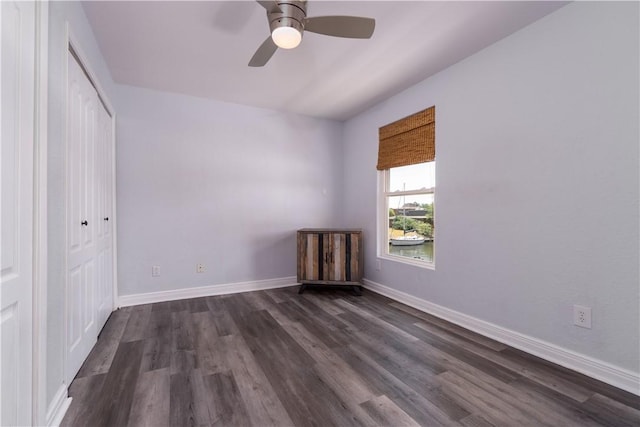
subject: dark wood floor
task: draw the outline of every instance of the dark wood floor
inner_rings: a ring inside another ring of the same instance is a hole
[[[120,309],[112,314],[97,343],[69,390],[73,400],[62,426],[352,426],[456,425],[463,426],[640,426],[640,398],[549,363],[368,291],[360,298],[342,290],[324,292],[309,290],[298,296],[296,287],[146,305]]]

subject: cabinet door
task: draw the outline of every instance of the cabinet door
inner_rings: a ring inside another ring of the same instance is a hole
[[[325,280],[325,274],[328,264],[328,258],[326,249],[328,241],[328,236],[323,233],[299,233],[298,238],[298,280],[313,281],[318,281]]]
[[[360,260],[361,242],[361,233],[337,232],[319,232],[315,233],[305,232],[298,234],[298,281],[335,282],[359,282],[361,278],[361,264]]]
[[[328,267],[328,280],[343,282],[358,282],[360,279],[360,264],[359,260],[360,244],[360,233],[333,233],[329,235],[329,259],[330,263]]]

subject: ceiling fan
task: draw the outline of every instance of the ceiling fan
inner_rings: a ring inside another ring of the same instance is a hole
[[[253,56],[248,65],[252,67],[262,67],[268,62],[278,48],[291,49],[297,47],[302,39],[304,30],[320,34],[338,37],[367,39],[372,36],[375,26],[375,20],[370,18],[351,16],[332,16],[306,17],[307,0],[255,0],[265,8],[271,31],[271,35],[262,43]]]

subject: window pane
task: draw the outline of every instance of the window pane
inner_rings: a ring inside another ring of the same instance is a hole
[[[435,187],[435,162],[427,162],[418,164],[394,168],[389,169],[390,185],[389,192],[416,190]]]
[[[432,193],[427,195],[395,196],[388,197],[388,223],[389,239],[405,238],[408,243],[415,243],[406,238],[423,238],[430,241],[433,237],[434,224],[433,205],[434,197]],[[397,245],[400,246],[401,241],[396,241]]]
[[[428,240],[423,243],[419,245],[401,246],[389,244],[389,254],[392,255],[401,256],[428,262],[433,262],[434,244],[433,240]]]
[[[387,254],[430,262],[433,262],[433,255],[434,249],[433,234],[434,226],[433,205],[434,197],[432,193],[428,195],[393,196],[387,197],[388,217],[388,240]]]

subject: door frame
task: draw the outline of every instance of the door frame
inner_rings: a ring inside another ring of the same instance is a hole
[[[64,65],[64,84],[65,102],[64,107],[66,112],[69,104],[68,87],[69,74],[68,65],[72,49],[78,62],[97,92],[99,99],[111,117],[112,133],[112,199],[113,218],[112,229],[112,236],[113,264],[112,268],[113,286],[113,310],[117,307],[117,240],[116,192],[116,157],[115,142],[116,144],[115,125],[116,117],[114,108],[90,64],[89,58],[84,52],[81,39],[75,35],[68,20],[65,24]],[[63,312],[64,336],[63,378],[66,388],[71,385],[67,383],[68,369],[68,361],[67,354],[68,344],[67,327],[69,319],[69,312],[66,303]],[[68,284],[67,251],[68,241],[67,219],[69,214],[65,209],[65,230],[64,279],[65,283],[64,290],[65,294],[64,301],[68,300]],[[67,118],[65,113],[64,137],[65,151],[64,171],[65,177],[64,195],[68,194],[67,181],[67,165],[66,160],[67,144],[69,131]]]
[[[31,378],[30,389],[31,401],[30,416],[32,425],[45,425],[47,402],[46,397],[47,381],[47,288],[48,266],[47,235],[47,194],[48,182],[47,178],[48,152],[48,87],[49,5],[47,0],[34,2],[34,56],[33,131],[33,151],[31,160],[33,165],[33,192],[31,209],[32,217],[32,232],[31,253],[32,263],[31,300],[26,302],[31,305]]]
[[[48,207],[47,203],[48,191],[48,92],[49,6],[48,1],[38,1],[35,5],[35,26],[36,30],[35,59],[35,79],[34,150],[33,260],[32,327],[32,424],[41,425],[46,424],[47,398],[47,323],[48,255]]]

